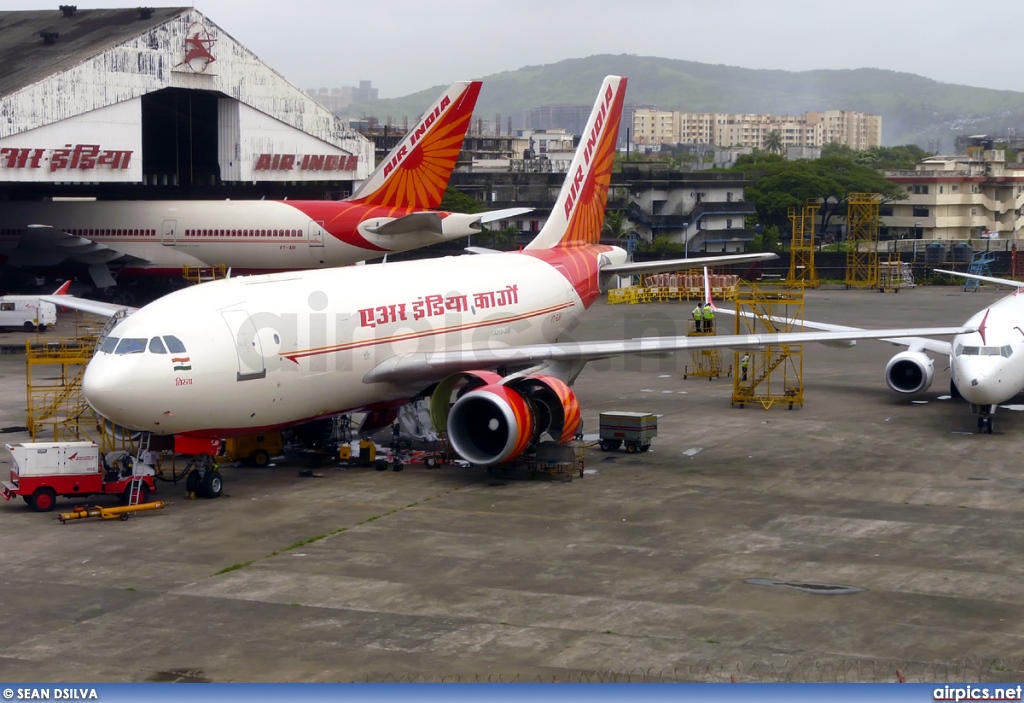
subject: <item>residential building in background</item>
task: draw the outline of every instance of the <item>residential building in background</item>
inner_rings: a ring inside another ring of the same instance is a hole
[[[882,130],[881,117],[858,112],[835,110],[820,112],[808,112],[801,116],[775,116],[767,114],[687,113],[649,108],[636,108],[633,112],[632,142],[639,146],[670,144],[711,144],[721,147],[754,147],[764,149],[769,133],[778,132],[783,152],[790,147],[819,147],[835,141],[858,151],[880,146]]]
[[[957,240],[1015,240],[1024,225],[1024,163],[1006,163],[1004,149],[969,149],[966,155],[931,157],[918,164],[914,170],[887,171],[885,175],[888,180],[905,188],[908,199],[883,203],[880,212],[880,230],[896,239]]]
[[[376,100],[378,96],[378,89],[372,87],[372,81],[364,80],[357,87],[349,86],[334,88],[307,89],[306,94],[335,114],[340,112],[353,103],[361,103]]]

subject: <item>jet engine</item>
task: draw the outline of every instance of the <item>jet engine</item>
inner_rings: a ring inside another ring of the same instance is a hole
[[[933,382],[934,374],[934,360],[922,352],[914,351],[904,351],[894,356],[887,364],[885,372],[886,381],[890,388],[898,392],[909,394],[921,392],[927,390]]]
[[[560,444],[572,439],[580,425],[580,410],[577,398],[565,383],[555,378],[541,375],[508,378],[471,389],[461,395],[451,408],[447,418],[447,429],[450,442],[459,455],[474,464],[489,465],[513,459],[538,442],[544,433]]]

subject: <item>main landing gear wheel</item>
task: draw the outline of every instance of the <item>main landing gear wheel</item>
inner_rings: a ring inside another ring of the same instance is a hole
[[[186,492],[193,494],[198,494],[200,483],[200,478],[198,472],[193,470],[188,473],[186,480]]]
[[[223,480],[219,472],[215,470],[208,470],[201,481],[201,493],[205,498],[213,499],[221,496],[223,488]]]
[[[993,418],[989,415],[983,415],[978,418],[978,429],[980,433],[993,434]]]

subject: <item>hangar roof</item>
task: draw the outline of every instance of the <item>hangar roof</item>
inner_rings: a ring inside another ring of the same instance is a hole
[[[139,9],[90,9],[76,10],[66,18],[55,2],[55,10],[19,11],[0,11],[0,82],[0,96],[8,95],[81,63],[111,47],[158,27],[172,18],[189,11],[192,7],[173,7],[153,8],[151,16],[145,19]],[[54,32],[58,35],[52,44],[46,44],[42,36],[43,32]]]

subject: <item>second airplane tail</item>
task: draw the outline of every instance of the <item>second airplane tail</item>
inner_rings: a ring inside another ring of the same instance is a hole
[[[604,81],[551,215],[538,235],[526,248],[531,249],[543,249],[575,247],[599,243],[602,229],[627,82],[626,77],[608,76]]]
[[[468,130],[482,83],[478,81],[463,81],[451,85],[423,115],[418,122],[384,159],[370,176],[348,200],[354,202],[372,206],[418,209],[431,209],[439,207]]]

